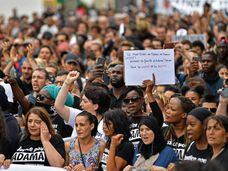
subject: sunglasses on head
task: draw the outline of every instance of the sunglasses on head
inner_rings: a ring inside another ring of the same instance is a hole
[[[39,101],[43,101],[45,99],[52,99],[47,96],[43,94],[38,94],[36,97],[37,100]]]
[[[139,100],[140,99],[142,98],[140,97],[136,96],[131,98],[125,99],[123,99],[123,102],[126,104],[133,103]]]

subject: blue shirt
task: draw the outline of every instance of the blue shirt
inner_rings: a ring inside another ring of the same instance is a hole
[[[174,163],[179,160],[176,153],[175,152],[171,147],[167,146],[159,153],[158,159],[155,161],[154,165],[157,166],[158,166],[162,167],[167,168],[170,163]]]

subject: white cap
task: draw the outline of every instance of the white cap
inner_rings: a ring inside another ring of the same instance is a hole
[[[186,36],[187,34],[187,30],[182,28],[181,27],[178,31],[177,29],[176,36]]]

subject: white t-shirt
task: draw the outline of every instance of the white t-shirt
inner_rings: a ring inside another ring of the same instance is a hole
[[[71,138],[75,138],[77,135],[77,133],[75,127],[75,118],[78,114],[82,112],[81,110],[70,107],[69,106],[70,112],[70,114],[69,119],[67,123],[69,125],[74,128],[72,134],[71,133]],[[95,138],[100,138],[104,140],[105,140],[105,135],[103,131],[103,119],[99,122],[98,127],[97,136],[96,134]]]
[[[4,83],[4,82],[1,78],[0,81],[0,85],[3,86],[4,90],[5,88],[5,93],[7,96],[8,102],[12,102],[13,104],[13,94],[10,84]]]

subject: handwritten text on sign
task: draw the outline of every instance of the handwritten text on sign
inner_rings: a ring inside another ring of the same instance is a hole
[[[142,85],[143,80],[150,79],[151,81],[152,77],[152,73],[154,73],[156,78],[156,84],[159,85],[169,84],[173,84],[175,83],[175,79],[174,58],[174,50],[172,49],[163,49],[161,50],[142,50],[124,51],[124,55],[125,83],[127,85]]]

